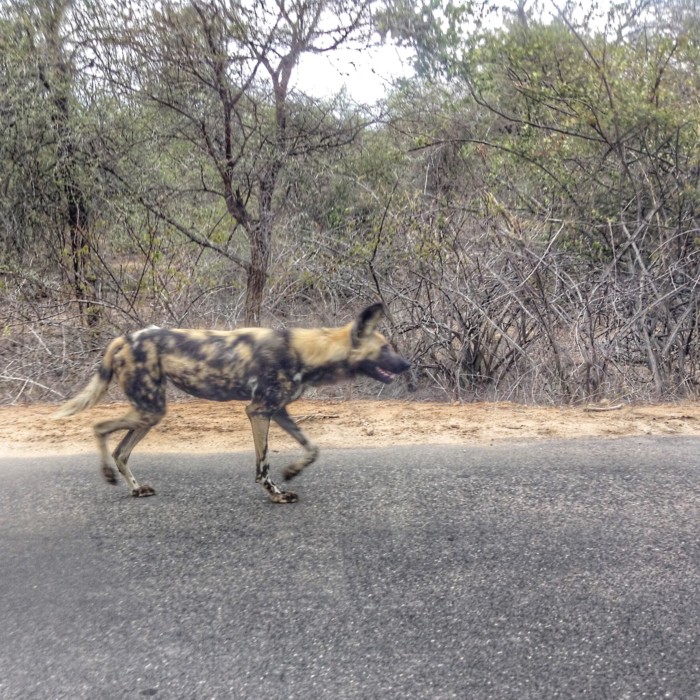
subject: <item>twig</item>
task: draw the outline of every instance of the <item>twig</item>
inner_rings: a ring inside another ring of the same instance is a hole
[[[340,418],[339,414],[309,414],[295,417],[295,422],[300,423],[310,419],[331,419]]]
[[[23,392],[27,384],[31,384],[45,390],[49,391],[62,399],[66,397],[59,392],[31,379],[22,377],[17,377],[1,374],[0,375],[0,379],[8,381],[15,381],[23,383],[22,388],[13,401],[14,404]]]
[[[599,407],[593,406],[587,406],[583,408],[583,411],[588,412],[602,412],[618,410],[623,408],[625,404],[619,404],[612,406],[603,406]]]

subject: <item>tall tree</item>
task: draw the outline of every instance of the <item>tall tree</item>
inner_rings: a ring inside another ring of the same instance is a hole
[[[25,188],[26,206],[33,209],[28,218],[34,220],[47,210],[51,219],[42,222],[50,232],[37,234],[49,244],[49,250],[59,258],[69,277],[79,312],[90,327],[98,322],[95,281],[91,263],[94,251],[91,229],[91,217],[86,172],[91,155],[81,142],[81,127],[84,108],[80,103],[76,74],[79,57],[71,21],[72,0],[51,0],[46,2],[13,2],[5,8],[7,27],[5,53],[6,84],[3,89],[8,128],[3,144],[8,157],[5,192],[10,192],[10,185]],[[31,224],[26,221],[16,232],[16,236],[32,237]],[[33,160],[33,166],[22,161],[29,158]]]
[[[138,193],[142,201],[195,243],[218,252],[246,274],[245,323],[259,324],[269,269],[273,232],[278,210],[277,197],[281,171],[290,160],[302,158],[314,150],[331,148],[351,141],[358,125],[338,127],[330,105],[315,104],[292,91],[292,76],[302,54],[329,52],[351,39],[360,38],[370,25],[370,0],[288,0],[245,2],[238,0],[195,0],[185,3],[156,3],[145,10],[140,2],[108,21],[112,29],[120,23],[119,34],[108,32],[103,35],[122,59],[103,64],[115,85],[129,89],[133,98],[149,102],[154,114],[153,133],[175,162],[188,163],[177,175],[178,181],[167,173],[156,173],[163,188]],[[176,194],[180,205],[183,195],[222,209],[218,222],[202,231],[168,207],[163,195],[166,190]],[[241,245],[241,234],[247,245],[247,252]]]

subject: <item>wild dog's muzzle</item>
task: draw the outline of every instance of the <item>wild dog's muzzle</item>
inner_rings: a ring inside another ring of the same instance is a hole
[[[364,360],[360,366],[360,370],[366,375],[383,383],[388,384],[392,382],[398,375],[406,371],[410,368],[410,363],[398,354],[390,351],[385,348],[382,351],[378,360]]]

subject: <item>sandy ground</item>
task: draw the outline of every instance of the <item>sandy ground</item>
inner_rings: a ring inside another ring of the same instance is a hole
[[[510,440],[563,439],[582,437],[616,437],[640,435],[700,435],[700,404],[624,406],[600,405],[583,408],[563,407],[558,408],[525,406],[506,403],[479,403],[458,405],[396,401],[356,401],[317,400],[295,402],[289,411],[320,448],[377,447],[404,444],[488,444]],[[224,404],[196,401],[170,403],[168,414],[138,447],[139,451],[166,452],[212,452],[253,449],[249,424],[241,403]],[[117,417],[127,410],[124,404],[111,403],[98,406],[82,414],[58,421],[50,418],[54,406],[28,406],[0,407],[0,456],[21,456],[92,452],[95,447],[90,425],[100,420]],[[272,425],[270,446],[272,453],[291,449],[296,446],[280,429]]]

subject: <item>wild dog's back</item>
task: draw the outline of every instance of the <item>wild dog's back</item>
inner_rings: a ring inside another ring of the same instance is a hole
[[[162,373],[178,388],[197,397],[216,401],[247,400],[252,398],[257,377],[264,372],[266,361],[273,352],[284,345],[279,332],[268,329],[249,328],[230,331],[195,330],[183,329],[153,329],[134,338],[132,349],[136,357],[146,358],[153,353],[158,356]]]

